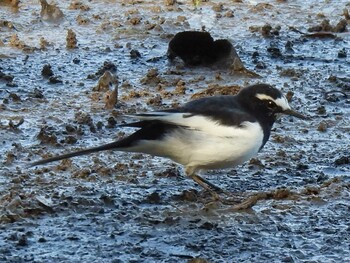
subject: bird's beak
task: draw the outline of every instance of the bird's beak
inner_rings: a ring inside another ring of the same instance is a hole
[[[306,120],[309,119],[309,118],[291,109],[289,109],[284,111],[281,113],[288,115],[296,117],[302,119]]]

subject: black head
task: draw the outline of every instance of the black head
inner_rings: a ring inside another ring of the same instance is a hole
[[[265,84],[257,84],[242,89],[237,96],[240,103],[245,109],[260,120],[267,124],[272,125],[279,115],[284,114],[294,116],[303,119],[307,119],[303,115],[291,109],[287,100],[285,96],[277,89],[269,85]]]

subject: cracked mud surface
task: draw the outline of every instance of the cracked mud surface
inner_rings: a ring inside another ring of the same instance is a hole
[[[0,262],[343,262],[350,261],[349,243],[350,229],[350,77],[348,9],[348,0],[329,4],[318,1],[260,1],[202,2],[196,10],[190,1],[60,1],[56,7],[48,6],[43,14],[39,1],[29,0],[15,8],[17,1],[0,1],[0,135],[1,139],[0,194]],[[133,131],[117,125],[131,120],[125,114],[174,107],[193,98],[218,94],[233,94],[241,87],[260,82],[269,83],[281,89],[291,100],[291,106],[312,118],[306,121],[285,117],[275,124],[270,140],[256,158],[233,169],[203,172],[203,177],[240,198],[252,198],[256,203],[251,207],[237,211],[231,207],[209,202],[210,196],[185,176],[182,168],[171,161],[146,155],[111,152],[90,155],[34,168],[25,167],[29,162],[76,149],[86,148],[115,140]],[[215,39],[226,38],[232,42],[246,68],[262,76],[255,78],[221,69],[184,67],[181,63],[171,64],[165,56],[171,36],[183,30],[199,30],[204,26]],[[118,83],[118,101],[109,99],[110,93]],[[114,75],[103,82],[98,81],[107,70]]]

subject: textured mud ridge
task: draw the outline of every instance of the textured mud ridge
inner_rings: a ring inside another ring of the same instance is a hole
[[[349,243],[350,179],[350,104],[349,17],[347,0],[329,4],[318,1],[265,1],[202,2],[196,7],[189,1],[60,1],[57,5],[44,1],[0,1],[0,136],[1,140],[0,191],[0,262],[345,262],[350,261]],[[98,145],[117,139],[133,131],[117,126],[128,120],[125,114],[172,107],[194,98],[219,94],[234,94],[242,87],[259,82],[269,83],[283,90],[293,107],[311,118],[309,122],[285,117],[275,125],[269,142],[257,157],[244,165],[228,170],[207,172],[202,176],[240,198],[248,198],[253,202],[240,210],[210,202],[210,196],[184,176],[182,168],[167,160],[140,154],[112,153],[108,152],[64,161],[30,169],[26,167],[29,162],[72,150]],[[167,58],[168,43],[177,32],[199,30],[204,27],[214,39],[227,39],[232,43],[246,69],[255,75],[218,67],[192,67],[178,61],[169,62]]]

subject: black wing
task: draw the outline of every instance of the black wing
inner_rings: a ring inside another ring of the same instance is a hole
[[[240,105],[237,101],[236,96],[216,96],[212,97],[208,97],[194,100],[186,104],[177,111],[191,113],[195,115],[201,115],[209,117],[223,125],[231,126],[240,126],[242,122],[246,121],[253,122],[257,122],[256,118],[243,110]]]

